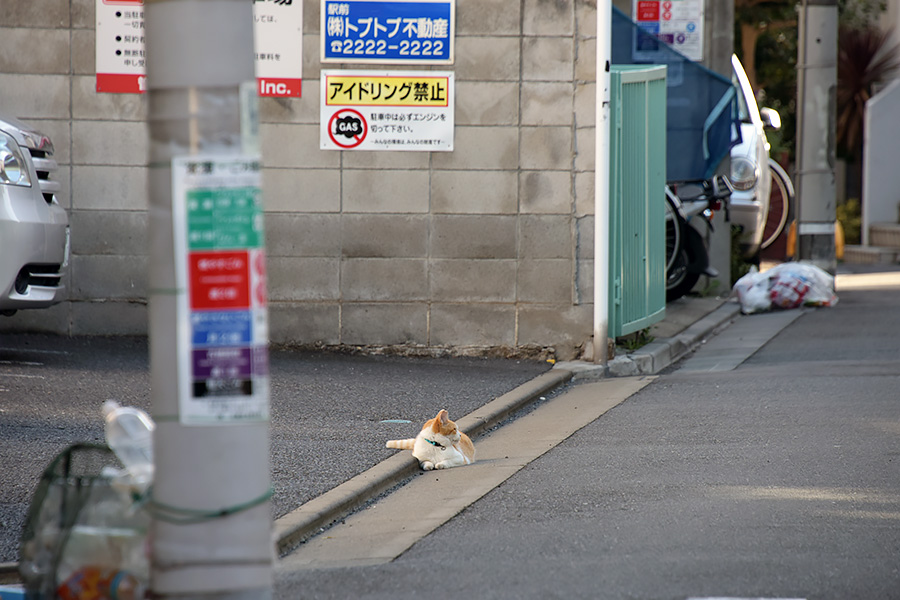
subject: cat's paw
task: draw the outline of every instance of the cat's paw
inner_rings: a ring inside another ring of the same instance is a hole
[[[436,465],[430,461],[424,461],[420,463],[420,466],[422,470],[429,471],[435,469]]]

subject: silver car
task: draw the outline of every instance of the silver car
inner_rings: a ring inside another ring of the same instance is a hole
[[[63,300],[65,295],[65,287],[62,280],[69,258],[69,228],[66,210],[57,202],[61,184],[53,178],[59,166],[53,158],[54,150],[51,139],[17,119],[0,113],[0,315],[10,316],[20,309],[49,307]]]
[[[778,112],[769,108],[759,109],[751,86],[739,59],[733,55],[732,60],[734,84],[737,88],[738,104],[740,114],[742,142],[731,150],[731,179],[734,189],[730,199],[731,222],[741,228],[739,242],[742,254],[746,259],[757,260],[767,218],[771,186],[771,177],[768,160],[770,147],[765,135],[765,128],[779,129],[782,123]]]

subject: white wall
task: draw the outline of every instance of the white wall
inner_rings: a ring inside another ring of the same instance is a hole
[[[862,237],[863,245],[869,245],[869,226],[874,223],[888,222],[896,223],[900,214],[900,172],[897,168],[897,158],[900,154],[900,80],[896,80],[868,101],[866,106],[864,164],[863,168]]]

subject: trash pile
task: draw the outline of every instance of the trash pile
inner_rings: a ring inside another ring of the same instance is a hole
[[[811,264],[793,262],[780,264],[761,273],[754,265],[749,273],[742,277],[735,283],[732,295],[737,297],[744,315],[776,309],[789,309],[804,306],[832,306],[837,303],[838,299],[834,292],[834,277],[824,270]]]
[[[75,444],[59,454],[45,470],[34,494],[21,539],[19,571],[24,584],[26,598],[59,598],[63,600],[134,600],[146,597],[149,580],[149,555],[147,537],[150,518],[140,503],[153,479],[153,457],[152,434],[155,424],[146,412],[110,401],[103,404],[107,445]]]

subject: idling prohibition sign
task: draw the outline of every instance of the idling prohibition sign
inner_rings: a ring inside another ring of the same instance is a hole
[[[345,108],[337,111],[332,115],[329,121],[328,130],[329,136],[333,143],[342,148],[349,149],[359,146],[363,142],[367,135],[368,127],[365,119],[362,114],[353,109]]]

